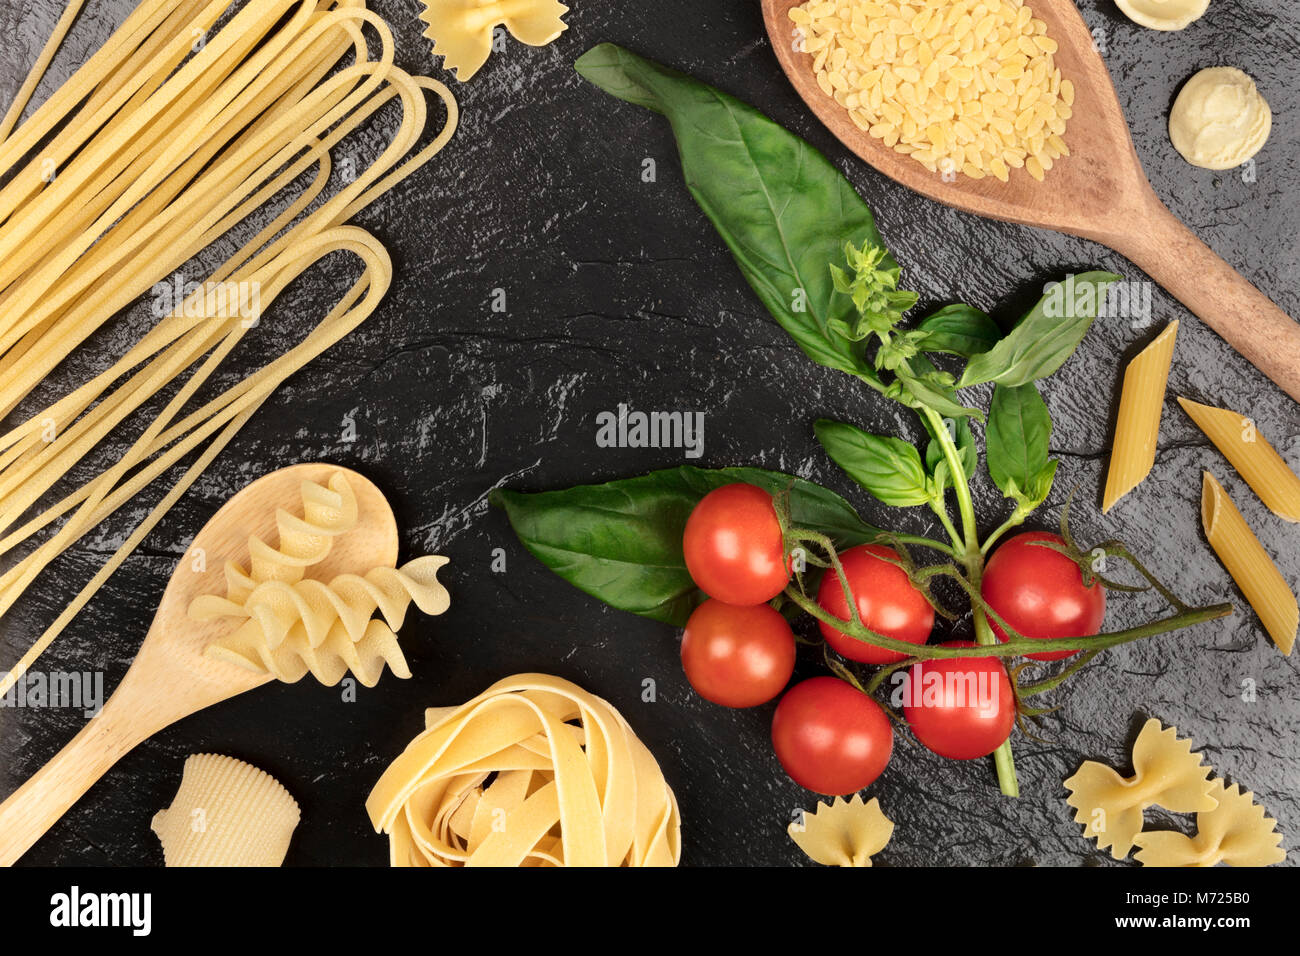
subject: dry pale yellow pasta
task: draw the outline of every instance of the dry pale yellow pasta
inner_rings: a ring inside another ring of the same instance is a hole
[[[1154,464],[1163,405],[1179,322],[1174,320],[1128,364],[1124,377],[1116,428],[1103,500],[1103,512],[1109,511],[1121,498],[1144,480]]]
[[[0,576],[0,616],[7,612],[55,558],[181,463],[191,463],[74,600],[0,681],[0,693],[12,686],[280,384],[371,315],[392,281],[392,263],[377,239],[345,221],[442,149],[456,128],[456,103],[444,85],[395,68],[389,26],[357,0],[145,0],[68,81],[0,143],[0,416],[12,411],[74,354],[73,387],[43,408],[23,409],[24,418],[0,436],[0,557],[19,551]],[[292,349],[271,351],[264,366],[211,399],[204,394],[227,358],[258,326],[248,308],[231,308],[225,290],[257,290],[258,316],[274,304],[282,291],[318,263],[340,251],[360,261],[362,273],[328,313]],[[118,353],[84,355],[95,331],[207,250],[227,257],[136,339],[121,337]],[[398,110],[397,127],[371,164],[354,169],[331,195],[331,151],[384,107]],[[434,139],[421,147],[430,91],[446,105],[446,124]],[[109,438],[125,428],[135,437],[103,463]],[[63,485],[68,474],[91,474],[88,480]],[[30,75],[37,78],[48,57],[43,53]]]
[[[1222,863],[1229,866],[1246,867],[1267,866],[1285,861],[1286,854],[1280,845],[1283,836],[1276,831],[1277,821],[1267,816],[1263,808],[1254,803],[1254,793],[1242,791],[1239,785],[1226,786],[1220,781],[1216,781],[1215,797],[1219,803],[1215,809],[1198,813],[1196,817],[1197,833],[1191,837],[1173,831],[1146,831],[1134,838],[1139,849],[1134,858],[1144,866],[1167,867],[1210,867]]]
[[[1208,471],[1203,476],[1201,515],[1206,537],[1220,560],[1256,612],[1269,635],[1286,656],[1292,651],[1300,621],[1300,612],[1295,595],[1266,551],[1220,484]]]
[[[815,862],[829,866],[852,867],[870,867],[872,857],[884,849],[892,835],[894,824],[884,815],[876,798],[864,803],[860,793],[847,800],[837,796],[830,804],[820,803],[813,814],[803,813],[802,822],[790,824],[787,832],[799,848]]]
[[[1258,430],[1253,420],[1234,411],[1196,403],[1181,397],[1178,402],[1200,429],[1213,443],[1272,512],[1290,522],[1300,522],[1300,479]]]
[[[467,81],[484,65],[492,50],[494,27],[503,23],[514,38],[528,45],[543,46],[555,40],[567,27],[562,18],[569,8],[556,0],[421,0],[424,8],[420,15],[427,26],[424,35],[433,41],[433,54],[443,57],[443,68],[455,71],[457,81]]]
[[[298,805],[281,784],[262,770],[234,758],[213,754],[197,754],[186,758],[181,785],[171,805],[155,814],[151,827],[162,843],[166,867],[280,867],[300,817]]]
[[[1054,61],[1058,43],[1047,35],[1047,28],[1021,0],[895,0],[808,0],[789,9],[797,47],[812,56],[812,71],[821,90],[839,104],[858,128],[934,172],[954,176],[959,172],[978,180],[991,175],[1006,183],[1013,169],[1022,168],[1040,182],[1056,160],[1070,154],[1063,137],[1074,106],[1074,89]]]
[[[272,579],[256,586],[241,603],[213,595],[196,598],[189,608],[191,616],[201,621],[225,616],[245,619],[236,630],[206,647],[206,655],[293,683],[309,672],[325,685],[336,685],[349,670],[363,686],[375,686],[386,664],[398,678],[409,678],[410,672],[395,635],[412,600],[426,614],[439,615],[449,607],[449,595],[435,575],[448,559],[438,556],[425,556],[398,568],[376,567],[363,576],[343,574],[326,583],[308,578],[292,584]],[[384,620],[371,619],[378,609]]]
[[[1149,806],[1158,806],[1174,812],[1200,812],[1212,810],[1218,805],[1213,793],[1216,785],[1208,778],[1212,769],[1203,763],[1201,755],[1192,752],[1191,740],[1180,740],[1174,727],[1161,730],[1160,721],[1153,718],[1145,723],[1135,743],[1132,756],[1134,775],[1130,778],[1121,777],[1114,769],[1094,761],[1087,761],[1063,784],[1071,792],[1066,802],[1075,809],[1075,821],[1085,826],[1085,836],[1097,839],[1099,848],[1110,847],[1114,859],[1123,859],[1132,850],[1136,836],[1143,830],[1143,811]]]
[[[680,820],[676,800],[654,758],[612,705],[563,679],[539,674],[522,674],[498,682],[462,706],[429,709],[425,729],[384,772],[365,805],[376,831],[390,835],[390,863],[400,866],[675,866],[680,859]]]

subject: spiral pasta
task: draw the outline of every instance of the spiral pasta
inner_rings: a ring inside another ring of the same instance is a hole
[[[179,789],[171,805],[154,815],[151,826],[162,843],[166,867],[226,866],[280,867],[300,817],[299,805],[278,781],[259,769],[235,758],[213,754],[198,754],[187,757]]]
[[[201,621],[226,616],[244,618],[246,622],[231,634],[208,645],[206,654],[292,683],[309,672],[325,685],[336,685],[349,670],[365,687],[375,686],[386,664],[398,678],[409,678],[410,672],[396,639],[411,601],[425,614],[439,615],[449,607],[449,595],[435,575],[448,559],[438,556],[425,556],[398,568],[376,567],[362,576],[344,573],[327,584],[310,578],[293,583],[268,579],[257,585],[241,602],[213,595],[196,598],[190,608],[191,616]],[[384,620],[371,620],[377,609]]]
[[[429,709],[425,728],[384,772],[365,804],[376,831],[390,835],[390,862],[396,866],[674,866],[680,859],[680,819],[676,800],[653,756],[613,706],[563,679],[539,674],[523,674],[501,680],[462,706]]]
[[[329,478],[328,489],[315,482],[303,481],[301,489],[303,512],[301,517],[279,508],[276,514],[278,545],[273,547],[254,535],[248,538],[250,562],[248,571],[232,560],[224,566],[228,599],[235,604],[243,604],[259,584],[272,581],[292,584],[302,579],[306,568],[323,560],[330,551],[334,538],[356,527],[358,513],[355,495],[342,472],[336,472]]]

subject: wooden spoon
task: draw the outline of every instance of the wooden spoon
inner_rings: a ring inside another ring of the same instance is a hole
[[[274,545],[278,539],[275,516],[278,508],[301,515],[301,483],[310,480],[325,486],[333,474],[343,473],[356,497],[359,518],[354,529],[336,538],[326,558],[311,568],[311,576],[327,580],[344,573],[362,574],[378,566],[395,566],[399,550],[395,516],[381,491],[365,477],[337,466],[313,463],[287,467],[258,479],[233,496],[202,528],[170,579],[145,640],[125,676],[103,708],[58,754],[0,805],[0,865],[12,865],[121,757],[159,730],[191,714],[268,682],[272,677],[204,656],[205,646],[230,630],[229,621],[194,622],[186,614],[191,600],[200,594],[225,594],[224,563],[232,559],[248,568],[248,539],[252,534]],[[206,569],[194,571],[195,555],[203,554]]]
[[[1143,171],[1106,67],[1095,48],[1088,28],[1071,0],[1029,0],[1029,5],[1060,46],[1054,58],[1063,75],[1075,84],[1075,100],[1065,136],[1071,155],[1058,160],[1040,184],[1024,170],[1013,170],[1006,185],[992,176],[977,181],[959,173],[951,182],[857,128],[845,110],[819,88],[812,70],[812,54],[795,51],[795,27],[787,12],[801,0],[761,0],[766,26],[779,62],[801,97],[818,117],[846,146],[883,174],[939,202],[986,217],[1056,230],[1098,241],[1132,260],[1291,396],[1300,402],[1300,326],[1195,236],[1158,200]]]

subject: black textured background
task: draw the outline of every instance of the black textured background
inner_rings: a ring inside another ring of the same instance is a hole
[[[392,251],[395,285],[370,321],[279,392],[42,660],[42,670],[102,669],[111,688],[128,667],[178,555],[219,504],[258,474],[292,462],[327,459],[362,470],[388,492],[403,530],[404,554],[447,553],[453,608],[438,620],[412,613],[402,637],[415,676],[405,683],[389,676],[353,704],[311,681],[267,687],[187,719],[127,755],[24,859],[31,864],[161,864],[149,817],[173,797],[186,754],[210,750],[242,757],[278,777],[303,805],[288,864],[384,864],[387,840],[372,833],[362,802],[380,772],[421,727],[423,707],[461,702],[503,675],[537,669],[572,679],[618,705],[657,756],[681,803],[686,864],[796,864],[807,862],[783,833],[793,810],[816,799],[785,779],[768,745],[771,706],[736,713],[706,704],[688,690],[671,629],[606,608],[563,583],[525,553],[486,496],[496,485],[543,490],[681,463],[679,451],[597,449],[594,416],[623,402],[642,409],[705,412],[705,465],[756,464],[817,479],[848,495],[871,522],[924,531],[925,514],[890,512],[854,490],[817,447],[810,423],[822,415],[913,435],[915,423],[839,374],[812,365],[766,315],[684,188],[665,121],[603,95],[572,72],[572,60],[599,40],[617,41],[740,95],[825,150],[867,198],[923,307],[963,299],[1013,321],[1048,281],[1089,266],[1139,276],[1123,258],[1081,240],[970,218],[905,192],[852,157],[807,113],[778,69],[753,0],[573,0],[568,32],[546,49],[509,42],[467,86],[455,85],[464,123],[443,155],[359,217]],[[1061,783],[1085,757],[1122,765],[1141,720],[1156,715],[1193,737],[1220,774],[1255,790],[1293,846],[1300,820],[1296,767],[1300,680],[1244,606],[1232,619],[1109,652],[1054,698],[1065,706],[1040,728],[1046,744],[1015,736],[1023,798],[999,798],[990,762],[944,763],[900,732],[891,766],[871,790],[898,826],[881,864],[1106,864],[1071,821]],[[1206,240],[1292,314],[1300,316],[1298,10],[1283,0],[1219,0],[1185,33],[1152,33],[1125,20],[1110,0],[1084,0],[1156,191]],[[1201,536],[1196,505],[1203,466],[1222,479],[1294,585],[1300,582],[1294,529],[1267,512],[1175,405],[1176,394],[1249,411],[1292,465],[1300,462],[1300,419],[1295,405],[1158,289],[1153,320],[1184,319],[1154,474],[1105,519],[1097,509],[1121,363],[1152,334],[1117,320],[1097,323],[1079,352],[1046,387],[1062,469],[1039,523],[1050,528],[1066,490],[1081,486],[1074,526],[1082,540],[1121,534],[1194,603],[1240,598]],[[1257,181],[1188,167],[1169,145],[1164,125],[1176,88],[1197,68],[1234,64],[1254,75],[1275,113],[1273,137],[1257,158]],[[1,625],[0,665],[11,665],[146,510],[120,515],[58,562]],[[0,710],[0,794],[8,793],[56,752],[84,721],[71,711]],[[0,94],[7,102],[62,8],[55,0],[3,1]],[[298,283],[265,320],[297,335],[324,312],[349,273],[341,262]],[[92,0],[38,95],[38,103],[126,15],[128,0]],[[393,26],[403,66],[445,78],[420,35],[417,0],[375,2]],[[1106,623],[1111,630],[1150,615],[1148,601],[1113,599]],[[1003,503],[984,486],[976,495],[987,528],[1001,521]],[[508,313],[489,311],[494,288],[506,290]],[[506,550],[507,573],[489,571],[494,548]],[[657,681],[657,702],[641,702],[643,679]],[[657,161],[657,181],[641,181],[644,159]],[[355,420],[356,442],[343,442],[345,416]],[[1255,682],[1257,699],[1242,700],[1244,681]]]

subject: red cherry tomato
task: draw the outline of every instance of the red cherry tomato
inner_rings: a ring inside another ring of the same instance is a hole
[[[986,565],[981,587],[982,598],[1015,630],[1026,637],[1039,639],[1094,636],[1100,631],[1105,611],[1105,591],[1099,582],[1085,588],[1078,565],[1060,552],[1030,542],[1047,541],[1064,544],[1060,535],[1044,532],[1026,532],[1014,536],[998,547]],[[1066,650],[1026,655],[1037,660],[1060,660],[1078,652]],[[1009,638],[991,618],[992,631],[1004,642]]]
[[[1015,721],[1015,699],[1005,667],[997,657],[922,660],[910,668],[902,685],[904,715],[917,739],[935,754],[953,759],[974,759],[991,753],[1009,736]],[[956,641],[944,643],[943,647],[977,647],[973,642]]]
[[[796,654],[794,635],[786,619],[769,605],[733,606],[711,598],[695,610],[687,622],[681,646],[682,664],[691,686],[705,699],[724,706],[738,708],[757,706],[775,697],[787,684],[793,672]]]
[[[766,603],[783,590],[790,576],[784,557],[781,529],[771,495],[754,485],[737,483],[717,488],[704,497],[690,514],[685,527],[683,547],[687,568],[693,580],[709,596],[725,603],[744,606]]]
[[[777,706],[772,725],[773,745],[779,761],[791,779],[804,788],[827,795],[849,795],[869,786],[885,768],[891,755],[893,735],[889,717],[873,699],[842,680],[831,677],[816,677],[801,682],[788,691]]]
[[[914,644],[924,644],[934,626],[934,610],[921,592],[912,585],[903,569],[881,558],[897,560],[899,556],[892,548],[880,545],[861,545],[843,552],[840,557],[863,624],[878,633]],[[905,659],[907,655],[860,641],[837,630],[826,622],[818,622],[821,632],[834,651],[851,660],[872,664],[887,664]],[[838,577],[831,569],[822,578],[818,594],[818,605],[842,621],[850,619],[849,605]]]

